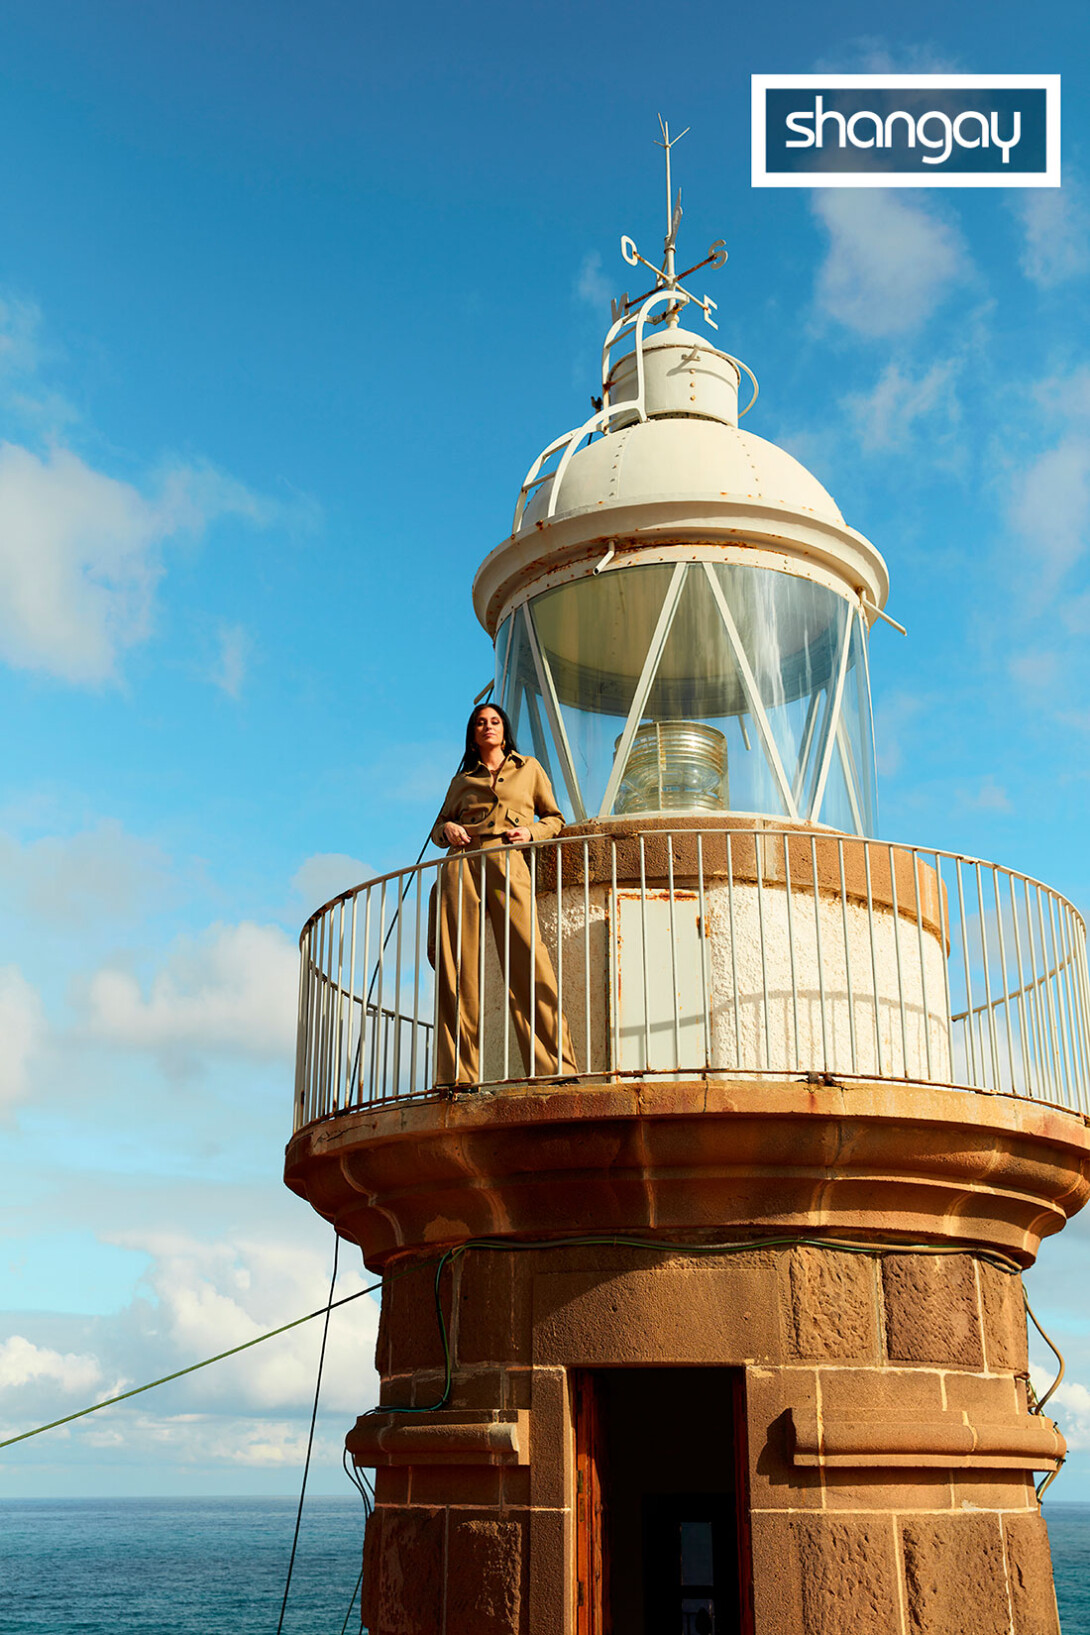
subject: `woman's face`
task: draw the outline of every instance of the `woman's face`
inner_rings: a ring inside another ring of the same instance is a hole
[[[474,736],[477,747],[482,753],[497,748],[502,748],[504,740],[504,726],[501,718],[495,708],[485,707],[480,710],[475,718]]]

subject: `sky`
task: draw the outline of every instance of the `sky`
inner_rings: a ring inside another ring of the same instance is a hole
[[[685,207],[682,248],[725,238],[731,259],[716,278],[720,343],[756,370],[762,395],[748,425],[806,462],[890,564],[890,610],[910,634],[877,627],[872,643],[882,837],[981,855],[1038,877],[1089,909],[1090,592],[1090,14],[1069,2],[721,7],[696,1],[392,7],[362,0],[0,1],[0,723],[0,1127],[5,1185],[0,1203],[0,1434],[11,1434],[197,1360],[324,1303],[334,1235],[280,1180],[290,1117],[298,928],[331,893],[415,859],[458,755],[468,704],[492,674],[492,652],[469,601],[476,566],[508,532],[520,481],[540,448],[587,415],[611,298],[630,283],[618,238],[654,245],[663,228],[657,114],[692,130],[674,154]],[[820,72],[1064,73],[1064,183],[1060,190],[751,189],[749,74]],[[204,1373],[3,1453],[0,1496],[296,1492],[320,1336],[313,1324]],[[1055,1410],[1074,1450],[1054,1496],[1090,1500],[1090,1223],[1076,1218],[1027,1280],[1036,1311],[1068,1358]],[[375,1303],[368,1295],[334,1315],[312,1481],[319,1492],[348,1492],[339,1461],[344,1430],[374,1399]],[[365,1287],[360,1259],[345,1246],[338,1293]]]

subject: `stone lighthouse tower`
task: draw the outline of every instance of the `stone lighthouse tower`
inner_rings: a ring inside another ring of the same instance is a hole
[[[661,263],[622,239],[625,261],[648,269],[646,293],[615,302],[594,414],[535,460],[518,495],[511,535],[483,560],[473,588],[477,615],[496,646],[495,698],[551,781],[568,826],[519,848],[534,906],[528,937],[546,948],[578,1068],[519,1047],[510,863],[497,848],[457,865],[438,860],[366,884],[321,908],[304,928],[295,1132],[287,1151],[286,1180],[383,1274],[379,1405],[347,1434],[352,1458],[378,1474],[364,1557],[364,1623],[373,1635],[1057,1635],[1046,1531],[1035,1489],[1063,1462],[1063,1441],[1030,1388],[1021,1273],[1090,1191],[1090,1003],[1083,922],[1067,900],[1019,872],[876,834],[867,638],[889,588],[883,559],[802,464],[742,426],[757,383],[710,329],[715,308],[690,279],[727,259],[720,244],[679,275],[666,129],[668,229]],[[432,885],[445,869],[493,869],[488,933],[472,925],[476,1080],[452,1090],[437,1082],[435,937],[459,940],[467,921],[428,913]]]

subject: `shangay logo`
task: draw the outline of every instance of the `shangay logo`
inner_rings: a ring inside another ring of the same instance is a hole
[[[900,75],[753,75],[752,80],[752,185],[757,186],[1060,186],[1060,76]]]

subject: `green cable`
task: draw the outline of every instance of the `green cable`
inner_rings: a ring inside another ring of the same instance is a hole
[[[449,1334],[442,1307],[441,1278],[446,1267],[471,1250],[486,1249],[511,1252],[540,1250],[556,1247],[608,1247],[646,1249],[653,1252],[674,1251],[692,1254],[728,1254],[780,1247],[807,1247],[870,1255],[882,1255],[906,1252],[940,1255],[972,1254],[1010,1275],[1019,1275],[1022,1267],[995,1250],[956,1244],[866,1242],[857,1240],[792,1236],[735,1240],[724,1243],[700,1243],[610,1235],[593,1235],[533,1240],[470,1239],[445,1251],[437,1261],[434,1282],[434,1301],[443,1354],[444,1387],[436,1402],[424,1405],[400,1405],[378,1404],[369,1413],[409,1414],[435,1412],[444,1408],[452,1391],[454,1363]]]
[[[288,1331],[381,1288],[382,1280],[306,1315],[199,1362],[48,1423],[0,1442],[0,1450],[131,1398],[202,1369]]]

